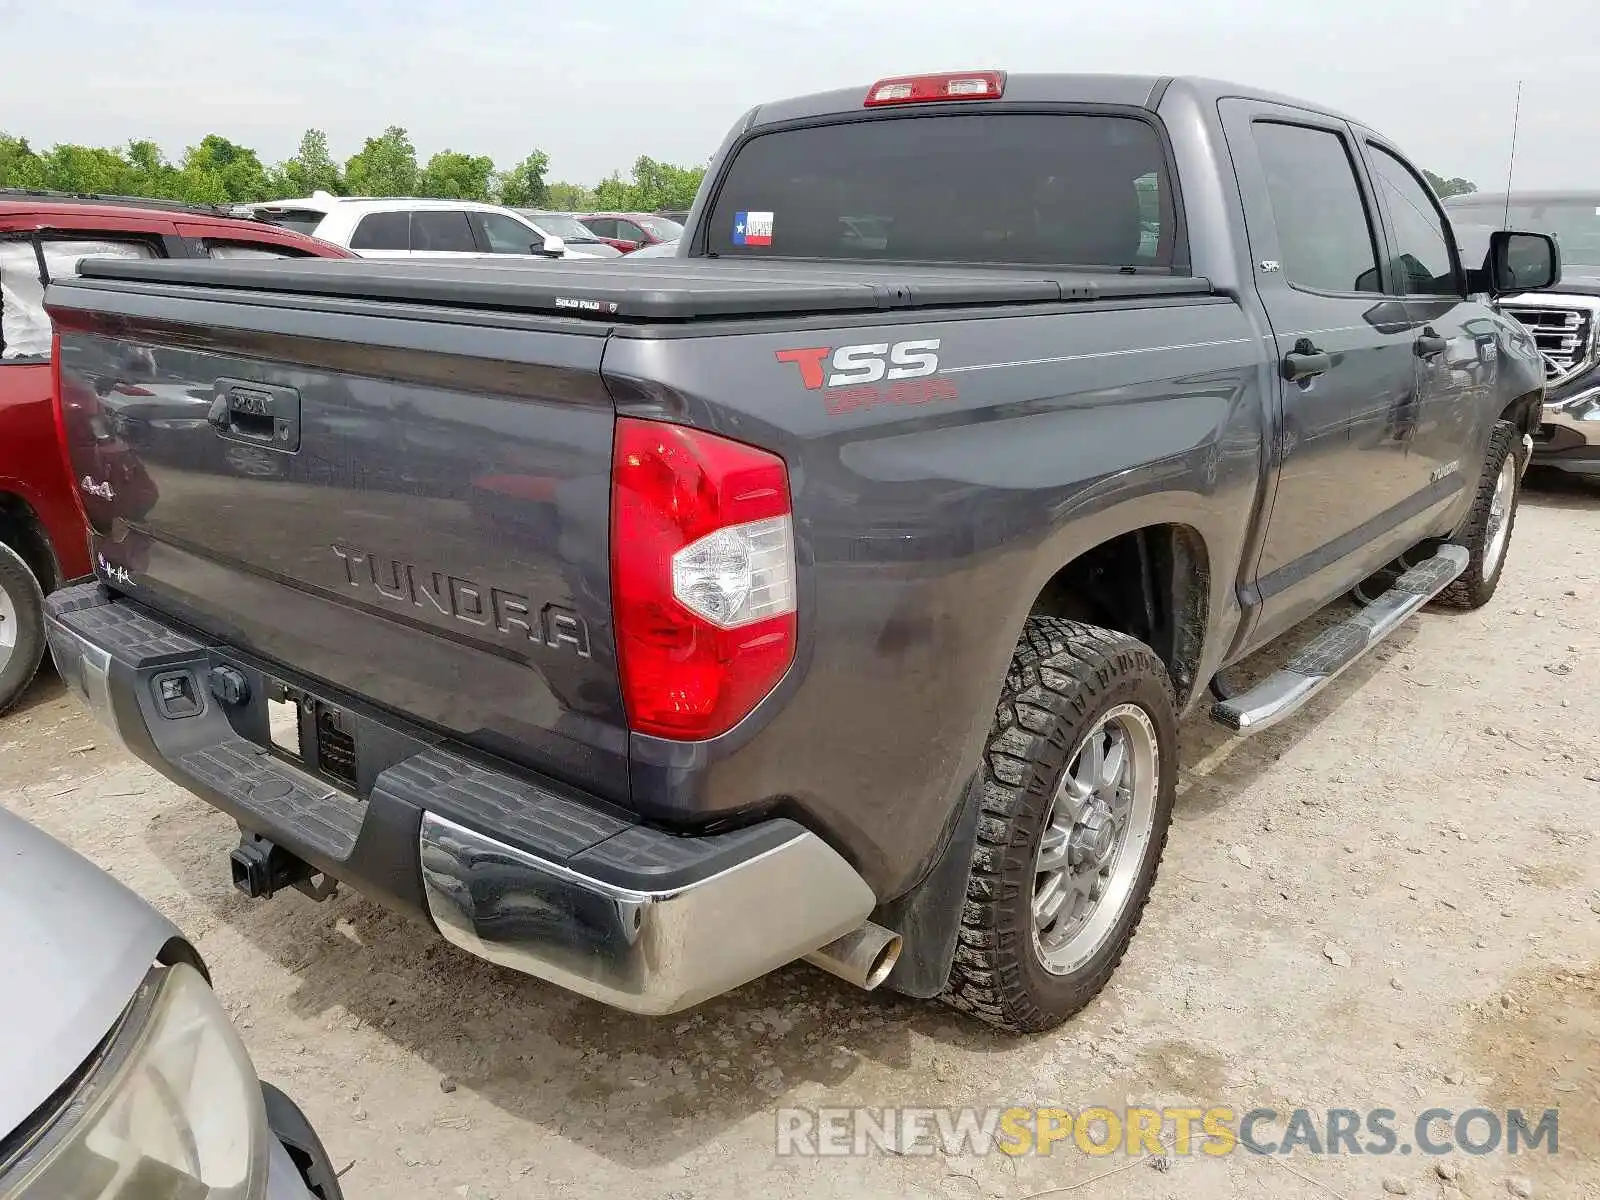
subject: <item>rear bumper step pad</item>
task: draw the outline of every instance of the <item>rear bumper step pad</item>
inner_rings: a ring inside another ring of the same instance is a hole
[[[1211,710],[1214,721],[1238,733],[1254,733],[1286,719],[1447,587],[1466,569],[1469,556],[1466,548],[1448,543],[1429,559],[1406,571],[1367,607],[1321,632],[1304,646],[1288,664],[1248,690],[1215,704]]]
[[[872,891],[840,855],[814,834],[788,819],[770,819],[739,830],[701,837],[680,837],[642,825],[628,814],[553,781],[504,771],[356,704],[351,707],[363,744],[377,747],[378,765],[364,796],[353,794],[267,749],[263,673],[224,646],[212,645],[93,583],[64,588],[46,600],[50,649],[64,681],[135,754],[179,784],[316,867],[403,911],[427,915],[446,939],[485,958],[621,1008],[644,1013],[675,1012],[793,961],[861,925],[876,904]],[[227,705],[209,693],[208,677],[221,665],[255,681],[249,701]],[[178,718],[162,712],[157,681],[183,675],[199,707]]]

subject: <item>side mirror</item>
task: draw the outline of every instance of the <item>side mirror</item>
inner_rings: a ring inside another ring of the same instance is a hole
[[[620,243],[619,247],[625,255],[641,248],[642,243],[627,239],[617,239]]]
[[[529,247],[534,253],[555,257],[563,257],[565,250],[565,243],[562,238],[552,235],[546,235],[543,240],[542,246]]]
[[[1561,280],[1561,264],[1559,246],[1554,237],[1547,234],[1504,230],[1495,230],[1490,237],[1490,245],[1485,265],[1490,291],[1497,295],[1549,289]]]

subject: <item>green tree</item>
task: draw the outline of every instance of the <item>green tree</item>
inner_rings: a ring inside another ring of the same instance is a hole
[[[633,169],[634,185],[637,191],[641,209],[650,211],[662,209],[686,209],[691,206],[705,172],[705,167],[682,167],[641,156],[636,162]]]
[[[129,142],[125,154],[130,169],[127,195],[172,198],[179,195],[178,171],[167,161],[158,144],[148,140],[134,140]]]
[[[345,182],[351,194],[382,197],[414,195],[417,189],[419,173],[415,150],[405,128],[391,125],[378,138],[367,138],[361,150],[347,161],[345,169]]]
[[[193,204],[224,206],[236,198],[229,195],[229,187],[222,174],[203,165],[190,165],[177,172],[174,182],[172,198]]]
[[[1474,182],[1461,177],[1445,178],[1425,169],[1423,172],[1430,186],[1440,198],[1475,192],[1479,189]]]
[[[554,211],[580,212],[595,209],[598,205],[594,191],[579,184],[558,181],[547,185],[544,204]]]
[[[26,138],[0,133],[0,187],[37,189],[45,187],[45,175],[41,159],[31,148]]]
[[[668,209],[686,209],[691,206],[705,172],[705,167],[680,167],[641,155],[632,166],[631,180],[624,180],[619,173],[613,173],[595,188],[595,203],[600,209],[647,212]]]
[[[208,134],[198,145],[188,148],[181,164],[180,177],[184,193],[180,198],[203,203],[238,203],[271,198],[271,187],[264,167],[255,151],[237,144],[217,134]],[[220,198],[215,198],[218,185],[222,193]]]
[[[633,211],[636,207],[633,200],[635,194],[631,184],[624,180],[619,173],[614,172],[597,184],[593,190],[593,201],[595,209],[614,211]]]
[[[337,195],[344,191],[344,182],[339,166],[331,157],[326,134],[315,128],[304,131],[296,154],[275,167],[268,174],[276,198],[307,196],[319,190]]]
[[[43,174],[43,186],[53,190],[80,193],[125,194],[135,186],[131,167],[117,150],[59,143],[40,157]]]
[[[421,173],[417,183],[417,194],[430,197],[487,201],[490,194],[490,185],[494,175],[494,163],[489,156],[474,156],[445,149],[433,155]]]
[[[499,202],[509,207],[544,208],[551,202],[549,198],[550,189],[545,180],[549,162],[547,153],[536,149],[512,169],[501,174],[498,179],[498,190]]]

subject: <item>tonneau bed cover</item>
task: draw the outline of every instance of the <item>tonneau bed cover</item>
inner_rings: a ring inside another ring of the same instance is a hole
[[[284,260],[211,262],[202,260],[84,260],[82,279],[133,284],[170,284],[366,301],[384,301],[645,322],[772,315],[1194,296],[1211,294],[1210,282],[1201,277],[1015,269],[795,262],[767,263],[687,257],[633,263],[593,262],[525,263]]]

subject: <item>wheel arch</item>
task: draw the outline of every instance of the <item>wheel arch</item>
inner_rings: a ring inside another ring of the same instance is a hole
[[[1212,559],[1206,539],[1192,523],[1163,521],[1133,527],[1079,551],[1050,574],[1039,587],[1025,616],[1055,616],[1084,621],[1138,638],[1151,647],[1167,666],[1182,711],[1196,685],[1211,611]]]
[[[26,498],[17,492],[0,489],[0,540],[20,556],[38,580],[41,590],[47,594],[63,583],[61,567],[52,542],[38,512]]]
[[[1540,415],[1544,398],[1544,388],[1540,387],[1515,397],[1505,404],[1499,415],[1499,419],[1511,422],[1521,434],[1531,435],[1536,432],[1540,423]]]
[[[1017,589],[1021,606],[1007,626],[1006,659],[1008,663],[1029,617],[1043,615],[1088,621],[1146,641],[1166,665],[1182,713],[1192,692],[1206,681],[1202,678],[1217,586],[1214,545],[1194,523],[1154,518],[1165,514],[1145,513],[1099,532],[1090,545],[1080,538],[1067,551],[1042,554],[1028,585]],[[943,832],[931,867],[914,887],[878,908],[873,919],[903,934],[902,953],[886,986],[900,993],[929,999],[942,993],[954,959],[959,919],[980,818],[982,774],[975,769]],[[1141,599],[1132,611],[1120,609],[1117,597],[1130,593]],[[1099,615],[1085,615],[1085,607],[1096,609]],[[1158,618],[1149,620],[1152,605]]]

